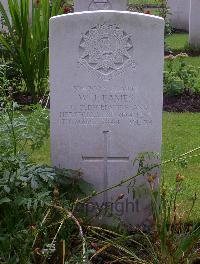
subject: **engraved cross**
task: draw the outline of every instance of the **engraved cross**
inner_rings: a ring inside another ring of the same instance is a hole
[[[104,190],[108,188],[108,162],[116,161],[123,162],[128,162],[129,160],[129,156],[109,156],[108,141],[108,135],[109,131],[103,131],[104,141],[104,152],[103,156],[95,156],[91,157],[87,156],[82,156],[82,160],[85,161],[91,162],[94,161],[99,162],[103,162],[104,164],[104,176],[103,181],[104,185],[103,186]],[[104,203],[108,202],[108,193],[106,192],[104,192]]]

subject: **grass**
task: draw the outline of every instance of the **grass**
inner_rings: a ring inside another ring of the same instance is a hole
[[[186,33],[175,33],[171,35],[166,38],[166,44],[174,51],[182,51],[180,50],[184,51],[184,49],[188,42],[188,34]]]
[[[190,150],[196,148],[200,145],[199,131],[200,119],[200,113],[164,113],[163,118],[163,160],[167,160],[175,156],[177,156]],[[178,172],[186,177],[184,185],[186,187],[181,196],[181,201],[180,202],[184,203],[184,207],[187,211],[191,204],[191,197],[197,192],[197,200],[194,211],[190,219],[200,221],[200,193],[199,188],[200,166],[200,156],[197,156],[188,160],[188,164],[186,168],[182,168],[173,164],[170,164],[163,169],[163,176],[166,182],[169,186],[173,186],[175,182],[175,178]]]
[[[170,36],[166,38],[166,43],[170,48],[172,51],[177,52],[185,52],[185,47],[187,46],[188,42],[188,34],[186,33],[175,33]],[[196,67],[200,67],[200,56],[195,56],[197,57],[186,57],[181,59],[188,63],[186,64],[192,65]],[[174,63],[174,67],[176,67],[176,63],[177,65],[179,63],[179,59],[175,59]],[[167,61],[165,64],[165,67],[167,67]]]
[[[163,160],[166,160],[185,152],[198,146],[200,146],[199,133],[200,113],[166,113],[166,111],[163,115]],[[168,185],[174,186],[175,180],[177,173],[180,173],[186,176],[185,184],[187,188],[185,192],[181,196],[185,209],[188,209],[190,204],[190,199],[195,192],[197,192],[199,196],[195,208],[195,212],[192,216],[191,220],[200,220],[200,193],[199,188],[200,166],[200,157],[196,157],[189,162],[188,167],[183,169],[172,164],[170,164],[163,169],[163,176]],[[35,162],[42,163],[51,164],[50,157],[50,141],[51,140],[47,139],[43,147],[39,151],[35,152],[32,158]]]

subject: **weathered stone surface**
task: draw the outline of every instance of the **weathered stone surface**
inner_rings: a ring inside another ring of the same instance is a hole
[[[191,0],[190,13],[189,33],[189,41],[190,45],[197,47],[200,47],[200,1],[198,0]]]
[[[75,0],[74,7],[74,11],[77,12],[86,11],[105,10],[113,10],[126,11],[127,9],[127,0]]]
[[[140,152],[160,152],[161,146],[162,124],[162,104],[163,88],[162,83],[164,40],[164,22],[162,18],[135,13],[111,11],[97,11],[77,13],[54,17],[50,21],[50,74],[51,96],[51,148],[53,165],[58,167],[76,169],[82,169],[85,180],[93,184],[98,191],[102,190],[120,182],[127,177],[132,176],[137,172],[137,166],[133,166],[132,162]],[[144,224],[148,222],[150,211],[150,200],[145,188],[148,184],[146,176],[141,176],[135,180],[106,193],[93,200],[92,204],[97,203],[99,208],[106,203],[112,203],[111,211],[120,216],[127,224]],[[117,202],[117,197],[123,193],[125,197]],[[96,212],[92,205],[87,210]]]
[[[190,0],[168,0],[168,5],[170,8],[170,12],[169,19],[171,23],[171,24],[175,29],[186,30],[184,31],[189,31],[189,20],[190,4]]]

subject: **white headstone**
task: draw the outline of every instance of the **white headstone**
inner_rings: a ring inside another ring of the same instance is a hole
[[[126,11],[127,9],[127,0],[75,0],[74,7],[74,11],[77,12],[86,11],[105,10],[113,10]]]
[[[190,0],[167,0],[168,5],[170,9],[170,12],[169,19],[173,28],[188,31],[189,29],[189,16],[190,4]]]
[[[2,5],[3,5],[5,10],[8,15],[9,19],[10,19],[10,15],[9,10],[8,0],[1,0]],[[0,30],[4,29],[4,27],[3,18],[1,14],[0,15]]]
[[[9,8],[8,0],[0,0],[3,5],[8,17],[11,23],[11,17],[10,13]],[[29,5],[30,12],[29,15],[29,19],[31,22],[32,18],[32,0],[30,0]],[[3,23],[2,20],[1,13],[0,16],[0,30],[6,30],[6,28]],[[18,3],[20,4],[20,0]]]
[[[200,1],[198,0],[191,0],[190,15],[189,39],[189,41],[190,45],[198,47],[200,47]]]
[[[160,152],[161,148],[162,122],[162,107],[163,85],[162,80],[163,70],[164,22],[162,18],[137,13],[114,11],[97,11],[70,14],[55,17],[50,19],[50,73],[51,95],[51,148],[53,165],[58,167],[76,169],[82,169],[85,180],[93,184],[97,192],[118,183],[127,177],[133,176],[137,169],[132,162],[140,152]],[[150,197],[140,197],[139,193],[143,192],[148,184],[146,177],[141,176],[135,180],[96,198],[93,203],[97,202],[99,207],[106,203],[113,203],[110,210],[118,215],[127,223],[132,224],[144,224],[151,212]],[[133,196],[131,189],[134,184],[137,189],[137,195]],[[125,198],[117,202],[117,198],[122,192]],[[92,207],[91,211],[96,209]]]

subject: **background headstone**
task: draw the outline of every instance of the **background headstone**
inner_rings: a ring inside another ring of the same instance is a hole
[[[128,6],[127,0],[75,0],[74,7],[74,11],[77,12],[86,11],[105,10],[113,10],[126,11],[127,9],[127,4]]]
[[[10,15],[9,11],[8,0],[1,0],[2,5],[3,3],[4,8],[8,15],[8,16],[10,20]],[[0,30],[4,29],[3,19],[1,13],[0,16]]]
[[[111,11],[96,11],[71,14],[55,17],[50,20],[50,73],[51,95],[51,148],[53,165],[61,168],[82,169],[85,180],[93,184],[97,192],[118,183],[127,177],[133,176],[137,169],[132,162],[140,152],[161,152],[162,122],[163,73],[164,35],[164,22],[162,18],[135,13]],[[146,177],[142,176],[133,181],[108,192],[92,201],[90,212],[96,209],[92,206],[97,203],[99,208],[105,203],[112,203],[111,211],[121,217],[128,224],[144,224],[148,219],[151,213],[150,197],[144,193],[148,184]],[[124,198],[117,202],[118,195],[124,193]]]
[[[167,0],[168,5],[170,9],[169,20],[173,28],[181,30],[189,31],[189,20],[190,0]]]
[[[190,21],[189,26],[190,24],[189,31],[189,44],[193,46],[200,47],[200,1],[198,0],[191,0],[190,13]]]
[[[3,5],[6,12],[11,23],[11,16],[9,11],[9,7],[8,0],[0,0]],[[30,1],[29,4],[30,14],[29,19],[30,17],[30,23],[32,19],[32,4],[33,0],[28,0]],[[0,16],[0,30],[6,30],[6,28],[3,23],[2,20],[1,13]],[[18,3],[20,4],[20,0],[19,1]]]

